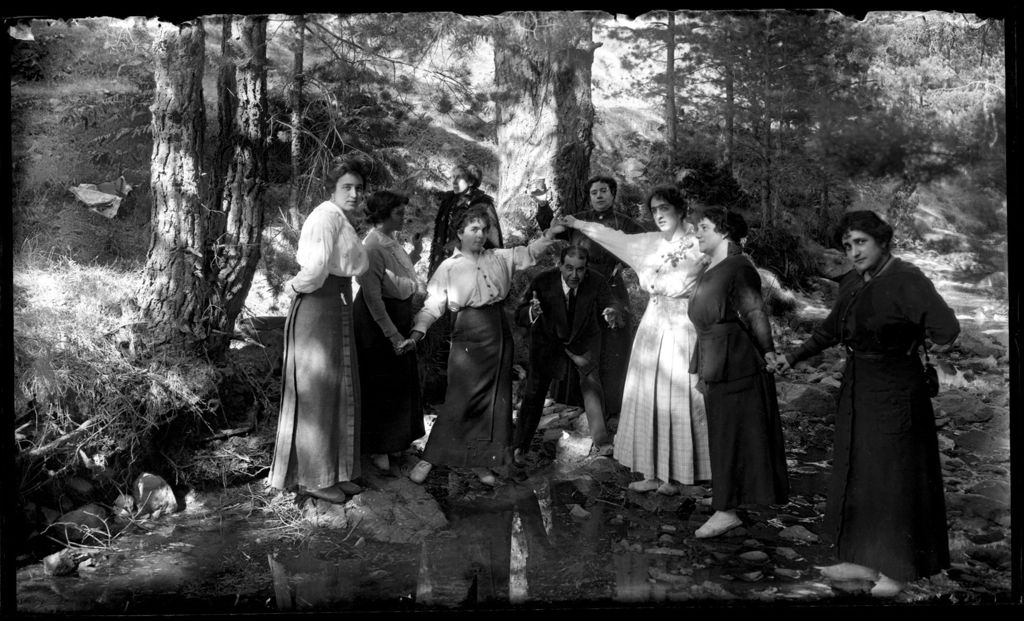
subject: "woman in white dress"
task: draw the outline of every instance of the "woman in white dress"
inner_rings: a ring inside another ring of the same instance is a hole
[[[695,330],[687,315],[689,297],[702,260],[691,225],[683,221],[688,212],[685,199],[677,188],[671,185],[659,185],[651,191],[645,203],[660,231],[629,234],[592,222],[587,222],[568,216],[560,223],[576,229],[603,246],[634,269],[641,285],[649,295],[649,301],[634,338],[624,389],[619,423],[614,442],[614,456],[621,463],[645,478],[629,485],[636,491],[657,491],[668,496],[679,492],[677,484],[690,484],[711,479],[706,413],[702,395],[697,388],[698,377],[689,373],[689,363],[696,340]]]

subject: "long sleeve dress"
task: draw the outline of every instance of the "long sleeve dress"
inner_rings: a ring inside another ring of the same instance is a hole
[[[606,279],[613,295],[619,300],[625,310],[623,325],[613,328],[604,325],[603,332],[601,370],[601,380],[605,395],[605,408],[609,417],[620,415],[626,374],[630,359],[633,338],[632,317],[630,313],[629,294],[622,276],[623,258],[595,243],[578,228],[562,234],[572,244],[587,248],[590,255],[588,266]],[[577,220],[591,222],[628,234],[644,233],[645,229],[632,218],[611,208],[603,210],[593,209],[574,214]],[[578,383],[572,370],[566,386],[557,388],[567,403],[578,403],[578,398],[570,387]]]
[[[961,330],[955,315],[920,269],[909,263],[895,258],[867,283],[855,270],[841,280],[837,299],[831,311],[804,344],[793,353],[793,364],[841,342],[847,349],[847,359],[838,399],[832,472],[826,506],[825,529],[834,542],[839,559],[876,569],[900,582],[936,574],[950,563],[944,496],[936,428],[931,401],[923,385],[923,371],[916,347],[926,337],[939,344],[951,343]]]
[[[353,227],[342,209],[330,201],[324,201],[312,211],[302,226],[296,257],[301,269],[286,285],[297,292],[286,321],[281,397],[274,456],[269,477],[270,487],[288,489],[295,486],[314,491],[360,475],[360,396],[359,375],[352,316],[351,278],[365,272],[368,264],[367,255]]]
[[[614,441],[614,456],[619,462],[646,477],[689,484],[711,478],[707,423],[703,397],[696,388],[697,378],[689,372],[689,363],[696,340],[696,332],[687,315],[689,299],[702,258],[690,226],[681,237],[668,240],[659,232],[628,234],[596,223],[579,221],[575,228],[633,267],[641,285],[649,295],[649,302],[634,337],[624,384],[619,424]]]
[[[512,433],[512,379],[513,343],[509,322],[502,305],[510,290],[514,271],[531,266],[555,241],[541,238],[524,247],[486,250],[475,259],[456,248],[453,256],[443,261],[427,285],[427,297],[423,307],[416,316],[413,329],[423,333],[448,309],[452,317],[451,345],[448,360],[445,399],[429,435],[422,459],[432,464],[459,467],[499,467],[509,462]]]
[[[788,495],[788,477],[774,375],[766,370],[765,353],[774,349],[770,325],[761,294],[760,276],[751,260],[734,244],[729,245],[729,255],[715,266],[702,270],[697,277],[688,312],[699,337],[690,368],[704,382],[711,456],[712,509],[724,511],[748,504],[762,505],[786,503]]]
[[[359,363],[362,404],[362,423],[361,444],[363,452],[374,454],[391,453],[405,450],[411,442],[425,433],[421,408],[418,365],[415,350],[398,356],[394,353],[393,342],[410,334],[413,316],[413,294],[422,289],[410,257],[398,241],[373,229],[364,238],[363,244],[367,251],[369,268],[356,279],[360,287],[355,299],[353,314]]]

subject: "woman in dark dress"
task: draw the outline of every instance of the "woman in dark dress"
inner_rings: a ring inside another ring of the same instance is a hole
[[[362,398],[362,450],[370,455],[375,466],[386,471],[390,469],[389,453],[393,456],[407,449],[411,442],[425,433],[420,402],[419,376],[415,350],[403,347],[412,326],[414,293],[425,290],[416,276],[414,266],[420,257],[419,237],[413,242],[413,254],[408,254],[394,236],[404,228],[408,196],[387,191],[378,191],[367,198],[367,220],[374,226],[362,241],[368,256],[368,270],[356,279],[360,287],[356,296],[353,316],[355,324]]]
[[[485,244],[486,248],[502,248],[503,238],[493,198],[481,190],[482,172],[479,167],[473,164],[455,166],[451,172],[453,189],[441,195],[436,216],[428,263],[427,278],[432,277],[437,268],[444,259],[450,256],[459,243],[457,225],[465,211],[472,205],[487,205],[490,227]]]
[[[738,244],[748,229],[741,215],[713,206],[701,212],[696,231],[699,248],[710,259],[697,278],[687,313],[697,330],[697,343],[689,371],[698,375],[703,386],[707,413],[714,515],[694,533],[699,538],[716,537],[742,524],[735,510],[745,504],[784,504],[788,496],[788,477],[774,375],[776,361],[771,328],[762,298],[760,277],[755,266]]]
[[[512,416],[512,373],[513,345],[511,331],[502,304],[510,291],[514,271],[535,265],[538,257],[554,243],[553,236],[564,229],[559,225],[553,226],[539,239],[524,247],[485,249],[490,223],[487,209],[475,207],[466,211],[458,225],[460,248],[440,265],[428,284],[426,301],[415,319],[410,339],[419,342],[431,324],[448,309],[452,317],[451,344],[447,370],[448,380],[444,403],[429,435],[422,460],[408,475],[414,482],[421,483],[435,464],[469,468],[487,485],[497,482],[490,470],[511,462]]]
[[[832,473],[827,501],[825,527],[833,540],[839,564],[821,568],[826,577],[836,580],[860,579],[876,581],[871,594],[884,598],[899,594],[905,582],[935,574],[950,565],[943,483],[932,403],[924,384],[922,366],[917,351],[926,338],[939,345],[951,344],[959,333],[959,321],[921,269],[890,254],[893,229],[872,211],[855,211],[844,214],[835,237],[855,266],[841,281],[838,296],[830,313],[802,346],[778,360],[781,371],[833,345],[844,344],[848,358],[838,399]]]
[[[274,455],[268,482],[271,487],[284,490],[297,487],[299,491],[330,502],[343,503],[347,494],[358,493],[361,488],[350,481],[360,475],[360,385],[352,315],[351,279],[367,270],[367,255],[349,218],[360,211],[366,172],[359,160],[344,160],[329,172],[324,182],[331,197],[313,209],[302,225],[296,257],[301,269],[285,286],[295,296],[286,323],[281,398]]]

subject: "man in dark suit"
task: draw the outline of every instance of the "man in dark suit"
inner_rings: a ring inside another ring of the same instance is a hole
[[[605,425],[604,396],[600,379],[602,325],[617,325],[623,313],[622,305],[613,295],[605,279],[587,267],[589,256],[587,249],[570,245],[562,251],[558,267],[540,273],[532,281],[516,311],[516,324],[530,329],[529,371],[526,389],[517,421],[513,441],[515,461],[521,463],[539,423],[545,399],[552,380],[565,378],[571,363],[577,370],[584,407],[593,441],[600,454],[609,454],[611,437]]]

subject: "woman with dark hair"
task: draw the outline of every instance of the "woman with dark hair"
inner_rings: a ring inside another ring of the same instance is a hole
[[[603,333],[600,372],[605,394],[606,411],[609,417],[616,417],[620,415],[625,380],[633,339],[633,318],[630,312],[629,294],[622,276],[625,265],[620,258],[580,231],[571,231],[565,238],[573,245],[584,247],[590,252],[589,266],[605,279],[614,295],[626,311],[617,327],[603,326]],[[632,218],[616,209],[617,183],[613,176],[595,175],[586,181],[585,188],[591,208],[574,214],[575,219],[599,224],[605,227],[628,234],[645,233],[645,229]],[[565,399],[573,403],[579,403],[570,389]],[[574,376],[567,386],[575,386]]]
[[[706,419],[702,395],[696,390],[696,378],[689,373],[689,361],[696,339],[693,326],[687,318],[688,301],[701,260],[691,225],[686,224],[687,207],[683,196],[674,185],[661,185],[652,189],[645,203],[659,231],[628,234],[595,222],[586,222],[570,216],[563,223],[581,233],[624,261],[636,271],[641,285],[649,293],[649,301],[634,338],[623,390],[620,419],[614,442],[614,455],[619,462],[644,475],[644,480],[633,482],[629,488],[637,491],[657,491],[668,495],[679,493],[676,483],[691,484],[711,477]]]
[[[695,533],[698,538],[716,537],[742,524],[735,510],[745,504],[781,504],[788,501],[788,479],[782,430],[773,371],[776,361],[772,332],[762,295],[760,277],[755,266],[739,245],[748,230],[742,215],[713,206],[700,213],[696,234],[700,250],[709,258],[697,277],[688,312],[697,333],[697,343],[689,371],[697,374],[703,387],[708,422],[712,483],[712,507],[716,512]]]
[[[344,159],[329,171],[324,183],[331,197],[313,209],[302,225],[296,258],[301,269],[285,286],[295,296],[286,321],[281,399],[274,456],[268,481],[271,487],[279,489],[298,487],[299,491],[330,502],[343,503],[347,494],[359,493],[360,488],[350,481],[360,475],[360,386],[352,314],[351,279],[367,270],[367,255],[350,220],[360,211],[367,171],[358,159]]]
[[[956,316],[919,268],[891,255],[892,227],[871,211],[848,211],[838,225],[834,238],[855,266],[843,279],[831,312],[800,347],[779,360],[778,367],[781,372],[831,346],[842,344],[848,353],[836,413],[833,465],[826,508],[825,528],[833,540],[839,564],[820,569],[830,580],[873,580],[872,596],[891,597],[902,591],[905,582],[935,574],[950,565],[943,483],[933,411],[917,349],[928,339],[939,346],[951,344],[961,330]]]
[[[421,462],[408,475],[415,483],[423,483],[433,465],[469,468],[487,485],[494,485],[496,480],[491,470],[511,462],[512,416],[512,378],[513,342],[508,320],[502,306],[510,291],[514,272],[532,265],[554,242],[553,236],[564,229],[554,225],[539,239],[524,247],[485,249],[490,226],[489,211],[483,207],[474,207],[464,212],[457,226],[460,245],[451,257],[443,261],[427,285],[427,299],[415,319],[410,338],[419,343],[429,327],[448,309],[452,317],[451,344],[447,369],[448,380],[444,403],[430,432]]]
[[[406,336],[411,330],[413,314],[413,294],[425,289],[417,278],[414,267],[420,256],[419,240],[414,241],[412,254],[407,253],[394,235],[404,228],[408,196],[388,191],[377,191],[367,198],[367,219],[373,227],[362,241],[368,256],[369,269],[356,279],[360,286],[353,311],[358,352],[363,415],[361,446],[363,451],[369,453],[375,466],[384,471],[390,470],[389,454],[395,455],[407,449],[411,442],[425,433],[421,408],[418,368],[415,351],[408,347]]]
[[[454,167],[451,174],[453,189],[441,195],[436,216],[428,264],[428,278],[432,276],[442,261],[449,256],[459,243],[457,225],[465,211],[471,206],[479,204],[486,206],[490,222],[486,248],[502,248],[503,238],[493,198],[481,190],[482,170],[474,164],[461,164]]]

